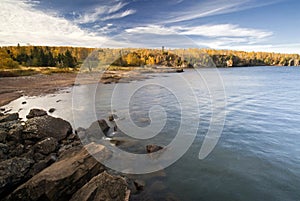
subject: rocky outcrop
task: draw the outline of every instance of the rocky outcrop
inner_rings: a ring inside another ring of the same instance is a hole
[[[6,200],[63,200],[67,200],[71,198],[71,196],[87,182],[95,176],[104,171],[105,167],[101,164],[83,147],[82,150],[78,153],[72,157],[66,158],[55,163],[49,167],[45,169],[33,177],[25,183],[19,187],[12,193],[8,196]],[[100,154],[105,159],[109,158],[110,154],[108,150],[107,151],[103,145],[90,144],[88,149],[93,151],[93,154]]]
[[[106,172],[104,172],[96,176],[92,179],[73,195],[71,201],[84,201],[95,200],[116,201],[125,201],[129,200],[130,190],[128,190],[127,184],[124,178],[119,176],[114,176],[110,175]]]
[[[0,197],[4,197],[17,187],[56,161],[59,155],[58,150],[63,147],[72,146],[76,141],[79,142],[78,137],[77,139],[69,140],[72,129],[69,123],[61,119],[52,117],[47,115],[42,115],[41,110],[31,110],[31,118],[25,122],[20,121],[17,113],[12,114],[0,115],[1,119],[0,128]]]

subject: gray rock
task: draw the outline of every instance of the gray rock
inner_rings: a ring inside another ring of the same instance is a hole
[[[95,200],[116,201],[122,201],[129,200],[130,192],[130,191],[127,186],[127,184],[124,178],[118,176],[114,176],[110,175],[106,172],[104,172],[96,176],[92,179],[90,181],[74,194],[70,201],[86,201]]]
[[[19,119],[19,114],[18,113],[14,113],[12,114],[8,114],[1,116],[0,117],[0,123],[5,122],[17,120]]]
[[[104,160],[108,159],[112,154],[102,145],[91,144],[83,148],[76,154],[71,157],[65,158],[53,164],[49,167],[43,170],[39,173],[34,176],[25,183],[20,186],[9,195],[6,200],[16,201],[14,200],[69,200],[76,191],[86,184],[86,182],[105,170],[105,167],[94,158],[90,153],[93,155],[96,154]]]
[[[42,139],[48,137],[52,137],[59,141],[66,138],[68,135],[72,133],[72,128],[69,122],[59,118],[56,118],[46,115],[45,116],[37,117],[28,120],[25,124],[25,128],[23,131],[23,140]]]
[[[53,152],[57,149],[58,145],[58,143],[56,139],[52,137],[48,137],[50,138],[47,138],[39,142],[35,145],[35,151],[42,154],[47,155]]]
[[[35,162],[33,160],[26,158],[15,157],[1,162],[0,165],[0,197],[2,198],[10,191],[26,180],[28,177],[27,173],[30,169],[31,165]]]
[[[41,109],[31,109],[29,113],[26,117],[28,119],[36,117],[44,116],[47,115],[47,112]]]
[[[88,138],[96,140],[100,140],[106,135],[110,128],[106,122],[106,121],[102,119],[92,123],[90,127],[87,129],[85,133]]]

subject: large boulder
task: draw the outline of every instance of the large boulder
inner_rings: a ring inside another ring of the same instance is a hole
[[[76,154],[71,157],[67,157],[53,164],[49,167],[45,169],[20,186],[5,199],[8,200],[14,201],[19,200],[69,200],[75,192],[87,183],[92,178],[105,170],[105,167],[95,159],[92,155],[96,154],[104,160],[109,158],[112,154],[102,145],[97,145],[93,143],[88,145]]]
[[[28,119],[36,117],[43,116],[47,115],[47,112],[45,110],[39,109],[31,109],[29,113],[26,117]]]
[[[23,132],[23,136],[22,136],[24,140],[41,139],[43,139],[47,137],[52,137],[56,139],[58,141],[65,139],[68,135],[72,133],[72,128],[69,122],[66,121],[60,118],[55,118],[51,116],[45,115],[46,116],[37,117],[29,119],[26,121]]]
[[[0,165],[0,197],[2,198],[7,194],[5,193],[9,192],[28,179],[28,175],[27,174],[29,171],[31,166],[34,162],[33,160],[28,158],[22,157],[16,157],[1,162]]]
[[[95,200],[116,201],[125,201],[129,200],[130,190],[128,190],[127,184],[124,178],[123,178],[119,176],[114,176],[110,175],[106,172],[104,172],[96,176],[92,179],[79,190],[75,193],[70,201],[88,201],[92,200],[97,201]]]

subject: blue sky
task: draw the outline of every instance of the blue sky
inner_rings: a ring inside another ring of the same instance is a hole
[[[110,1],[96,0],[15,0],[0,0],[0,46],[20,44],[66,46],[103,47],[142,47],[159,48],[163,46],[171,48],[206,47],[220,49],[230,49],[250,51],[262,51],[292,53],[300,53],[300,19],[300,2],[296,0],[176,0],[114,0]]]

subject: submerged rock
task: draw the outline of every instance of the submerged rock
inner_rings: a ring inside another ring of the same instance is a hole
[[[163,149],[164,148],[158,145],[147,145],[146,148],[147,153],[151,153],[156,152]]]

